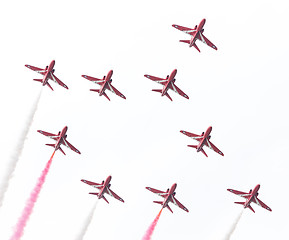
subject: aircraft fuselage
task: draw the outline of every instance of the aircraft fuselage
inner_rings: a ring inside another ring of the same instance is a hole
[[[60,132],[58,141],[57,141],[55,145],[55,149],[58,150],[60,146],[63,142],[63,138],[67,137],[66,136],[66,133],[68,128],[66,125],[61,132]]]
[[[53,70],[55,64],[55,60],[52,60],[47,69],[45,74],[43,78],[42,84],[43,86],[46,85],[47,81],[48,81],[49,77]]]
[[[205,142],[208,138],[209,137],[212,130],[212,129],[211,125],[206,131],[203,136],[203,139],[200,141],[198,146],[197,147],[197,152],[201,151],[205,143]]]
[[[103,95],[104,92],[107,87],[108,84],[111,79],[111,78],[113,74],[113,70],[110,70],[104,80],[105,80],[104,84],[102,85],[99,91],[99,96]]]
[[[175,77],[177,73],[177,69],[174,69],[170,75],[167,82],[162,91],[161,96],[164,96],[167,92],[171,84],[173,84]]]

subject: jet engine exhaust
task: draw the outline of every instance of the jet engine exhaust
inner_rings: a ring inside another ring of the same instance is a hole
[[[152,223],[147,230],[143,238],[141,239],[144,240],[150,240],[155,228],[157,224],[163,209],[164,208],[162,208]]]

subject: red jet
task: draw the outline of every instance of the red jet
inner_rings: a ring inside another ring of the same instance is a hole
[[[54,71],[55,60],[53,60],[48,67],[47,65],[45,69],[38,68],[30,65],[25,65],[26,67],[43,75],[43,79],[32,79],[35,81],[41,82],[43,86],[47,85],[52,91],[53,89],[49,83],[48,84],[48,80],[52,80],[57,83],[61,86],[67,89],[69,88],[55,76],[54,73],[55,69]]]
[[[165,192],[155,189],[148,187],[145,188],[152,192],[164,198],[164,201],[153,201],[154,203],[161,204],[163,209],[167,207],[173,214],[173,212],[169,206],[168,204],[171,202],[172,203],[184,210],[184,211],[189,212],[189,210],[185,207],[174,197],[176,193],[175,190],[177,186],[177,185],[175,182],[169,190],[168,188],[166,192]]]
[[[38,132],[56,141],[56,143],[54,144],[45,144],[47,145],[55,148],[55,151],[59,149],[64,155],[66,155],[65,153],[60,146],[62,144],[74,151],[80,154],[80,151],[78,150],[71,144],[66,140],[67,135],[66,134],[68,128],[65,126],[61,132],[59,131],[57,135],[55,134],[50,133],[40,130],[38,130]]]
[[[105,90],[107,89],[124,99],[126,99],[127,98],[114,87],[111,85],[112,79],[111,79],[113,72],[113,70],[110,70],[107,75],[108,76],[104,76],[103,79],[99,79],[85,75],[82,75],[82,77],[88,80],[98,84],[102,86],[101,87],[100,89],[90,89],[90,91],[94,91],[99,93],[99,96],[101,96],[103,95],[110,101],[109,97],[106,95]]]
[[[163,85],[164,86],[162,90],[160,89],[153,89],[152,91],[158,92],[161,93],[161,96],[167,96],[172,102],[172,99],[168,93],[169,88],[170,89],[174,91],[184,97],[188,99],[190,98],[183,92],[183,91],[178,88],[175,84],[176,79],[175,78],[177,71],[177,69],[174,69],[170,75],[167,75],[166,79],[164,79],[156,77],[149,75],[143,75],[146,77],[151,80],[159,83]]]
[[[87,184],[100,190],[100,192],[98,193],[88,193],[90,194],[97,195],[98,199],[104,198],[103,199],[108,203],[109,203],[105,197],[104,196],[105,192],[106,193],[110,195],[118,200],[122,202],[124,202],[125,201],[121,198],[110,189],[111,184],[110,183],[112,177],[110,176],[108,176],[107,179],[100,184],[92,182],[82,179],[81,181]]]
[[[201,151],[206,157],[208,157],[204,150],[203,151],[203,146],[206,146],[213,150],[219,154],[223,156],[225,155],[210,141],[211,136],[210,135],[212,128],[211,126],[206,130],[205,134],[204,132],[200,135],[199,135],[181,130],[180,132],[189,137],[198,141],[199,141],[199,144],[197,145],[188,145],[188,147],[192,147],[197,149],[197,152]]]
[[[252,191],[252,189],[247,193],[231,189],[227,189],[228,191],[233,193],[246,199],[246,202],[235,202],[236,204],[240,204],[244,206],[244,208],[248,208],[247,207],[253,211],[255,213],[254,209],[249,205],[253,202],[260,206],[266,209],[267,210],[272,211],[271,208],[270,208],[259,199],[257,198],[258,194],[258,191],[260,187],[259,183]]]
[[[180,40],[180,42],[188,43],[190,48],[191,47],[193,46],[200,52],[199,48],[198,47],[195,42],[197,41],[195,40],[199,40],[216,50],[217,50],[217,47],[206,38],[203,34],[204,30],[203,28],[206,21],[204,18],[197,27],[197,24],[194,29],[189,28],[180,26],[178,25],[171,25],[174,27],[179,30],[191,35],[191,40]]]

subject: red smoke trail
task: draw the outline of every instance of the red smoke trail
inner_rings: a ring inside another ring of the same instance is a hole
[[[163,209],[164,208],[162,208],[152,223],[149,227],[145,234],[145,236],[141,239],[144,240],[150,240],[154,230],[157,224]]]
[[[45,179],[48,173],[55,151],[54,151],[50,159],[47,163],[46,166],[38,180],[37,183],[34,188],[30,195],[29,199],[27,200],[26,205],[23,211],[21,216],[18,220],[18,222],[15,228],[15,231],[13,235],[10,239],[11,240],[18,240],[22,237],[24,229],[31,214],[33,210],[35,204],[38,198],[40,192],[45,181]]]

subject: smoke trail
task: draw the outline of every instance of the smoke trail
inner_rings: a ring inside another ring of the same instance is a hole
[[[0,208],[2,206],[5,194],[8,189],[10,179],[11,180],[19,158],[21,156],[25,141],[28,133],[32,124],[38,105],[42,90],[42,87],[41,90],[35,101],[33,105],[30,113],[27,118],[27,119],[23,128],[23,130],[19,137],[18,143],[16,144],[16,148],[13,154],[10,158],[11,158],[7,167],[6,173],[5,174],[2,178],[2,179],[0,187]]]
[[[224,240],[230,240],[230,239],[234,232],[240,220],[243,213],[243,209],[242,211],[237,217],[233,223],[230,229],[224,238]]]
[[[97,200],[90,211],[89,214],[84,222],[82,226],[82,230],[81,228],[80,232],[76,238],[76,240],[80,240],[84,239],[86,233],[90,224],[92,221],[94,214],[95,209],[98,202],[98,198]]]
[[[157,224],[163,209],[164,208],[162,208],[152,223],[149,227],[144,236],[142,239],[143,240],[150,240],[155,228]]]
[[[23,211],[21,216],[18,220],[18,222],[15,228],[15,231],[13,235],[10,239],[11,240],[18,240],[22,237],[24,229],[26,225],[33,210],[35,204],[38,198],[40,192],[45,181],[45,179],[47,175],[52,162],[53,157],[55,153],[55,151],[54,151],[49,161],[47,162],[46,166],[43,171],[30,195],[29,199],[27,200],[26,205]]]

